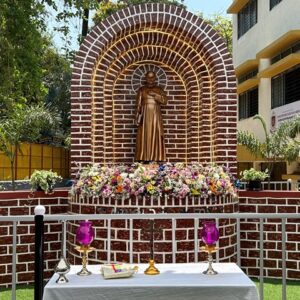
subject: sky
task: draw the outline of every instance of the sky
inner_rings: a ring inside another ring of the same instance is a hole
[[[226,15],[226,10],[234,0],[185,0],[184,3],[187,7],[188,10],[194,13],[202,12],[206,18],[216,13],[219,14]],[[70,34],[71,46],[72,50],[77,50],[79,47],[77,37],[81,32],[81,20],[74,20],[76,19],[70,21],[71,25],[71,30]],[[50,12],[49,22],[50,26],[50,32],[52,33],[55,44],[59,51],[64,45],[59,33],[55,32],[52,28],[56,26],[54,18],[54,12]],[[56,2],[59,6],[63,6],[63,0],[57,0]],[[89,24],[91,26],[91,20]]]
[[[204,16],[208,16],[214,14],[214,13],[223,14],[225,15],[227,9],[233,1],[234,0],[185,0],[184,2],[190,12],[203,12]]]

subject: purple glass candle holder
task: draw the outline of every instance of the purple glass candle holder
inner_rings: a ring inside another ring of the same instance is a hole
[[[203,224],[203,228],[201,232],[201,236],[202,240],[206,245],[211,246],[212,246],[218,241],[219,237],[219,233],[217,228],[215,222],[211,221],[208,221]]]
[[[95,233],[93,228],[92,226],[92,222],[88,221],[82,221],[81,220],[80,225],[76,231],[76,240],[80,245],[88,247],[92,241],[93,241]]]
[[[201,249],[208,253],[208,268],[207,270],[203,272],[203,274],[210,275],[216,275],[217,273],[212,267],[213,259],[212,252],[216,252],[217,248],[215,245],[219,238],[219,233],[217,228],[215,222],[211,221],[206,221],[208,222],[204,222],[202,232],[201,230],[201,235],[202,241],[207,245]]]

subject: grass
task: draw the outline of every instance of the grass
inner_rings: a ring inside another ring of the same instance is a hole
[[[279,279],[264,279],[264,299],[267,300],[281,300],[282,290],[282,281]],[[300,281],[287,281],[287,296],[287,300],[300,300]],[[252,280],[256,283],[258,290],[259,288],[259,280],[255,279]]]
[[[34,289],[33,285],[19,285],[21,286],[17,286],[16,297],[19,300],[30,300],[34,299]],[[11,300],[11,289],[0,289],[0,299],[3,300]]]
[[[264,300],[281,300],[281,293],[282,289],[281,280],[271,279],[265,279],[264,288]],[[287,300],[300,300],[300,282],[294,281],[287,281]],[[33,285],[28,285],[24,286],[17,286],[17,300],[32,300],[34,297],[33,289]],[[0,289],[0,300],[11,300],[11,289]],[[257,288],[259,288],[259,281],[255,279],[252,281],[256,282]]]

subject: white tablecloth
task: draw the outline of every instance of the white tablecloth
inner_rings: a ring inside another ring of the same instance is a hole
[[[201,274],[207,267],[206,263],[191,264],[156,264],[161,273],[160,275],[150,276],[144,275],[143,271],[148,267],[144,264],[139,264],[139,272],[130,278],[105,280],[100,273],[100,265],[91,265],[87,268],[94,273],[90,276],[84,277],[75,274],[80,270],[80,266],[72,266],[70,273],[66,275],[70,283],[58,285],[54,281],[59,277],[55,273],[45,287],[43,300],[108,300],[169,300],[241,300],[259,300],[255,284],[248,278],[236,264],[230,263],[218,263],[213,264],[214,269],[220,274],[212,276]]]

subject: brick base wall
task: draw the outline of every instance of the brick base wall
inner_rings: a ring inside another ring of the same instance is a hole
[[[233,213],[238,211],[238,201],[235,199],[218,197],[211,199],[203,199],[197,197],[183,200],[171,198],[145,199],[128,199],[121,201],[116,201],[113,199],[106,199],[98,198],[74,198],[70,200],[70,213],[77,213],[95,214],[100,213],[112,213],[117,209],[123,213],[135,213],[140,212],[151,213],[152,208],[158,213],[162,213],[162,207],[165,213],[178,213],[182,212],[195,213],[203,212],[218,213],[222,212]],[[175,233],[176,239],[174,245],[172,242],[172,221],[166,214],[166,220],[155,220],[155,229],[159,231],[155,233],[154,252],[155,250],[155,261],[163,263],[173,263],[172,251],[175,250],[176,256],[175,261],[178,263],[195,261],[194,241],[195,239],[194,224],[194,219],[181,220],[177,220]],[[111,254],[110,259],[112,262],[123,261],[129,262],[129,251],[130,247],[129,236],[129,220],[111,220],[111,227],[110,246]],[[133,220],[133,262],[138,263],[148,262],[149,258],[150,246],[149,242],[150,238],[150,232],[146,229],[150,227],[149,220]],[[236,261],[237,238],[236,237],[236,220],[221,220],[219,224],[220,237],[219,244],[220,249],[219,252],[220,261]],[[89,255],[91,263],[107,262],[109,260],[108,253],[108,226],[107,221],[93,222],[96,230],[96,236],[92,246],[97,249]],[[69,241],[69,251],[71,263],[77,264],[80,263],[80,255],[74,249],[76,242],[75,234],[78,224],[70,224]],[[198,251],[198,261],[204,261],[206,257],[205,253]],[[198,250],[202,244],[199,230],[196,234],[198,241]],[[201,220],[198,228],[202,227]]]
[[[58,191],[51,195],[37,193],[33,196],[28,192],[0,192],[0,215],[28,215],[33,214],[34,207],[39,204],[45,205],[47,214],[55,214],[66,213],[70,210],[74,213],[111,213],[115,208],[116,204],[110,201],[99,203],[81,203],[71,200],[68,206],[68,191]],[[240,192],[239,209],[241,213],[300,213],[300,193],[292,192]],[[24,283],[33,282],[34,258],[34,224],[23,222],[17,225],[17,279],[18,283]],[[281,278],[281,225],[279,221],[267,219],[264,226],[264,267],[265,277]],[[257,220],[241,221],[241,259],[242,267],[249,276],[259,276],[259,224]],[[300,279],[300,218],[292,220],[288,219],[286,228],[287,236],[287,275],[289,279]],[[48,222],[45,226],[45,278],[49,278],[53,273],[53,269],[59,258],[61,243],[61,225],[57,222]],[[12,240],[12,224],[1,222],[0,227],[0,286],[6,286],[11,284]],[[193,225],[193,220],[178,220],[176,226],[176,262],[194,261],[193,241],[194,236]],[[111,261],[129,261],[128,251],[129,225],[126,221],[112,221],[111,239],[112,243],[111,248],[112,252]],[[203,203],[199,204],[191,199],[189,203],[182,202],[170,199],[167,203],[152,202],[152,206],[159,213],[164,205],[165,212],[184,212],[188,206],[188,212],[231,212],[238,211],[237,203],[225,205],[225,209],[223,210],[214,205],[205,209]],[[172,234],[170,220],[162,220],[156,222],[156,228],[161,228],[160,232],[156,234],[155,251],[157,260],[163,262],[172,262],[171,240]],[[221,248],[219,254],[221,259],[235,261],[236,257],[235,253],[236,245],[235,224],[233,220],[226,223],[220,220],[220,232],[222,237],[220,241]],[[134,260],[143,262],[148,259],[149,247],[149,234],[142,229],[149,225],[146,221],[134,221]],[[91,263],[99,263],[99,260],[107,261],[107,225],[103,220],[94,224],[99,227],[97,231],[97,238],[93,245],[99,250],[91,254]],[[70,238],[68,246],[71,262],[80,264],[80,256],[73,251],[76,226],[70,223],[68,229]],[[152,207],[144,208],[143,203],[125,202],[120,205],[124,212],[130,212],[140,205],[141,209],[148,209]],[[199,260],[204,260],[203,254],[198,253]]]
[[[33,195],[29,192],[25,191],[16,191],[14,192],[0,192],[0,215],[4,216],[25,215],[34,215],[34,207],[38,205],[44,205],[46,209],[46,214],[60,214],[67,213],[68,207],[68,191],[57,191],[50,195],[46,195],[42,192],[38,192]],[[35,230],[34,223],[28,222],[19,222],[17,225],[17,283],[26,283],[34,281],[34,237]],[[44,275],[45,279],[52,277],[54,267],[57,263],[60,255],[61,243],[61,234],[62,228],[61,223],[55,222],[47,222],[45,225],[45,245],[44,249],[45,265],[45,271]],[[11,284],[12,280],[12,243],[13,239],[12,235],[13,229],[12,223],[6,222],[0,222],[0,286],[7,286]]]
[[[279,213],[300,213],[300,192],[273,192],[267,191],[265,192],[240,192],[239,198],[240,204],[240,213],[268,213],[272,214]],[[283,275],[281,269],[282,263],[282,235],[281,220],[277,219],[266,219],[263,226],[264,234],[264,276],[279,278]],[[243,270],[250,276],[259,276],[259,252],[260,248],[259,239],[259,220],[249,219],[241,222],[241,262]],[[300,279],[300,214],[298,219],[287,219],[286,228],[286,256],[287,278],[292,279]]]

